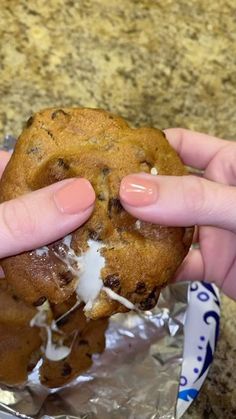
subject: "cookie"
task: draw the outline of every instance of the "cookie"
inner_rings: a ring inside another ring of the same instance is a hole
[[[186,170],[179,157],[169,144],[163,132],[154,128],[143,128],[133,129],[123,119],[103,110],[93,109],[63,108],[59,109],[47,109],[37,113],[29,119],[23,132],[19,138],[14,152],[0,183],[0,198],[2,202],[70,177],[84,177],[90,181],[96,193],[96,202],[93,214],[87,222],[67,237],[36,250],[7,258],[1,261],[7,279],[15,294],[37,307],[46,300],[56,304],[61,303],[76,294],[78,299],[84,302],[86,316],[93,319],[105,317],[134,308],[149,310],[155,306],[161,289],[170,281],[189,250],[192,238],[192,229],[159,226],[137,220],[124,210],[119,200],[119,189],[122,178],[131,173],[146,172],[155,175],[186,175]]]
[[[5,280],[1,278],[0,283],[0,383],[7,385],[23,385],[27,380],[28,374],[34,367],[42,355],[40,349],[42,343],[42,339],[40,335],[40,331],[36,328],[30,326],[30,321],[35,315],[37,310],[21,301],[13,294]]]
[[[57,326],[57,331],[52,333],[53,339],[59,349],[63,338],[63,344],[70,348],[68,355],[61,359],[55,360],[47,358],[44,354],[42,365],[39,370],[41,383],[48,387],[53,388],[60,387],[68,383],[87,370],[93,363],[92,358],[93,354],[102,353],[105,348],[105,334],[108,324],[108,320],[104,319],[92,320],[88,321],[84,313],[84,306],[82,303],[70,311],[75,303],[71,297],[66,303],[62,303],[51,307],[52,312]]]
[[[5,279],[0,279],[0,383],[9,386],[22,386],[27,382],[28,376],[40,359],[41,363],[39,371],[39,377],[42,384],[51,388],[60,387],[76,378],[91,366],[93,354],[101,353],[105,347],[105,333],[108,323],[106,319],[88,321],[84,313],[83,304],[79,304],[75,308],[76,300],[73,296],[65,302],[58,305],[50,305],[45,303],[37,309],[26,304],[13,294]]]

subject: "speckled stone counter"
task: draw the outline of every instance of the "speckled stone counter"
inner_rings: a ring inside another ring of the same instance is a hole
[[[164,128],[172,126],[182,126],[232,139],[236,137],[236,0],[177,0],[36,0],[32,2],[25,0],[1,0],[0,17],[0,136],[10,133],[18,136],[23,123],[34,111],[47,106],[88,106],[105,108],[122,115],[135,125],[152,125]],[[198,399],[185,418],[236,418],[236,304],[224,297],[222,309],[221,335],[213,367]]]

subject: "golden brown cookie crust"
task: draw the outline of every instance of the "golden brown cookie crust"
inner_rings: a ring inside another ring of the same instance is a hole
[[[30,326],[30,322],[36,313],[37,310],[21,301],[13,294],[5,279],[0,279],[0,383],[7,385],[23,385],[27,380],[28,374],[34,367],[41,356],[40,349],[42,342],[39,329]]]
[[[102,241],[105,247],[100,251],[106,262],[101,274],[104,285],[146,311],[155,305],[161,288],[170,281],[187,253],[192,239],[192,229],[157,226],[138,221],[123,210],[118,197],[121,179],[129,173],[150,172],[154,167],[160,175],[185,175],[186,171],[180,159],[160,130],[152,128],[131,129],[123,119],[103,110],[92,109],[64,108],[62,109],[47,109],[39,112],[29,119],[23,132],[19,138],[14,152],[0,183],[0,203],[69,177],[84,177],[90,181],[96,192],[96,205],[92,217],[80,228],[73,233],[71,245],[77,256],[88,249],[88,240]],[[46,299],[57,304],[66,300],[74,293],[78,279],[68,271],[68,267],[55,254],[55,249],[60,243],[48,246],[49,252],[40,258],[34,251],[4,259],[2,263],[6,277],[17,295],[33,304],[38,305]],[[88,315],[92,318],[108,317],[113,313],[126,310],[121,304],[109,298],[102,290]]]
[[[0,383],[10,386],[22,386],[27,382],[28,376],[41,358],[42,362],[39,371],[39,377],[42,384],[48,387],[53,388],[59,387],[73,380],[92,365],[92,358],[93,354],[101,353],[105,347],[105,332],[108,325],[108,320],[104,319],[94,320],[88,320],[85,316],[82,303],[70,311],[74,306],[76,300],[73,296],[65,302],[58,305],[47,305],[47,320],[42,323],[41,327],[31,326],[33,320],[39,313],[37,309],[25,303],[15,296],[5,279],[0,279]],[[48,338],[45,329],[46,324],[50,328],[52,336],[52,342],[56,344],[58,350],[63,344],[72,349],[64,359],[56,361],[46,358],[45,347],[47,346]]]
[[[52,388],[61,387],[74,379],[87,370],[93,363],[92,358],[93,354],[102,353],[105,348],[105,334],[108,324],[108,319],[89,320],[85,316],[83,309],[83,305],[80,305],[56,323],[58,327],[63,334],[65,344],[71,348],[69,355],[64,359],[57,361],[52,361],[44,356],[42,364],[39,371],[41,383],[48,387]],[[57,305],[51,307],[54,319],[57,320],[62,314],[67,313],[75,301],[71,297],[67,302]],[[60,339],[62,335],[58,334]]]

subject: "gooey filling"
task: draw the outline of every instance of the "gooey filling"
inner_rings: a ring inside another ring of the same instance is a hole
[[[105,247],[103,243],[90,239],[88,242],[89,249],[85,253],[80,256],[77,256],[71,246],[72,235],[64,237],[63,244],[67,246],[68,250],[65,258],[59,258],[66,263],[68,268],[78,279],[78,284],[76,290],[77,295],[79,300],[85,303],[85,311],[91,310],[94,303],[102,290],[112,299],[116,300],[129,309],[134,309],[135,307],[130,301],[116,293],[109,288],[105,287],[101,278],[101,272],[105,264],[105,258],[100,254],[101,249]],[[76,269],[73,267],[76,266]]]
[[[50,309],[48,302],[46,301],[42,306],[38,307],[38,313],[32,318],[30,322],[30,326],[32,327],[36,326],[45,329],[47,333],[47,341],[46,346],[44,349],[44,353],[46,357],[50,360],[54,361],[58,361],[65,358],[70,354],[71,348],[63,345],[62,343],[54,343],[52,339],[52,330],[55,330],[59,332],[59,330],[53,320],[49,326],[48,321],[48,313]]]
[[[110,299],[117,301],[129,309],[135,309],[135,305],[125,298],[121,296],[109,288],[104,286],[101,277],[101,272],[105,265],[105,259],[100,252],[105,246],[100,242],[90,239],[88,241],[88,250],[81,255],[77,256],[71,246],[72,235],[67,235],[62,242],[63,247],[66,246],[67,250],[63,252],[58,252],[54,251],[54,254],[66,265],[68,270],[79,280],[76,288],[77,300],[76,304],[67,312],[62,315],[57,321],[60,320],[66,316],[82,302],[85,304],[84,310],[85,312],[91,310],[101,291],[104,291]],[[59,331],[54,320],[50,326],[47,322],[47,313],[50,309],[48,304],[46,301],[42,306],[38,308],[38,312],[31,321],[29,325],[45,328],[47,333],[47,342],[45,350],[45,355],[49,360],[57,361],[67,357],[71,350],[71,348],[53,343],[52,338],[52,331]],[[36,255],[40,257],[48,256],[49,249],[47,246],[43,246],[35,251]]]

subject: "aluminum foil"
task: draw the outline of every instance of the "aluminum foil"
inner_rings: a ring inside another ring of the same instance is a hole
[[[71,384],[56,390],[49,390],[41,385],[38,378],[38,365],[30,375],[27,385],[22,389],[16,389],[0,387],[0,418],[5,411],[23,419],[158,419],[174,419],[176,415],[176,405],[181,367],[184,338],[184,327],[188,298],[188,284],[176,284],[168,287],[161,293],[157,308],[149,312],[114,315],[110,320],[109,328],[106,333],[106,348],[103,354],[93,356],[93,367]],[[4,150],[13,149],[15,142],[13,136],[7,136],[4,140]]]
[[[114,419],[174,419],[182,359],[183,341],[183,333],[187,304],[188,284],[178,284],[167,287],[161,294],[158,305],[153,311],[142,313],[132,313],[112,316],[106,335],[106,349],[102,355],[94,355],[92,368],[71,384],[56,390],[49,390],[39,384],[37,367],[30,376],[28,383],[23,390],[4,388],[0,388],[0,412],[11,412],[21,418],[54,419]]]

